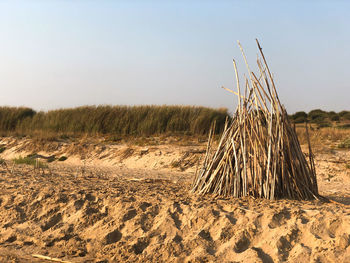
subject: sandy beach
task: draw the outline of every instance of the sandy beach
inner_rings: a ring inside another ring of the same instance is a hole
[[[344,168],[344,164],[349,158],[349,151],[323,152],[316,154],[316,162],[320,193],[332,202],[284,200],[271,201],[251,198],[238,199],[210,196],[199,196],[189,192],[196,167],[193,163],[187,168],[171,165],[176,160],[187,160],[199,155],[204,145],[191,146],[162,145],[145,152],[145,147],[135,146],[129,156],[120,157],[128,146],[105,146],[105,150],[99,153],[98,146],[87,145],[89,159],[82,160],[77,153],[70,153],[68,143],[42,153],[68,154],[67,161],[49,163],[49,169],[38,171],[27,165],[11,165],[8,161],[8,170],[3,166],[0,171],[0,225],[0,262],[49,262],[32,255],[39,255],[71,262],[350,262],[350,172]],[[28,152],[34,147],[27,142],[6,138],[1,142],[11,146],[1,156],[8,158]],[[184,158],[185,151],[193,153]],[[103,159],[98,157],[107,154]]]

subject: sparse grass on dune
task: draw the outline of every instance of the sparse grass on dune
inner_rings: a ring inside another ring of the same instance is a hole
[[[350,149],[350,137],[342,141],[338,144],[338,148],[346,149]]]
[[[324,127],[326,128],[314,129],[314,128],[309,130],[310,138],[311,143],[313,148],[316,147],[322,147],[328,145],[335,145],[338,147],[344,142],[348,141],[350,138],[350,130],[348,129],[340,129],[332,127]],[[307,144],[307,138],[304,124],[296,128],[297,133],[299,140],[301,144]]]
[[[16,164],[21,164],[34,165],[35,163],[35,159],[26,157],[19,156],[18,158],[13,159],[13,162]]]
[[[33,158],[27,157],[21,157],[21,156],[12,160],[16,164],[24,164],[33,166],[37,168],[47,168],[48,166],[48,165],[44,163]]]

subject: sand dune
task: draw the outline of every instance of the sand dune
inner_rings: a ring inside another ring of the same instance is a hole
[[[336,159],[321,155],[317,157],[320,186],[324,194],[339,202],[301,201],[282,200],[272,201],[251,198],[239,199],[194,195],[189,192],[193,172],[179,172],[178,169],[158,170],[109,166],[86,166],[84,174],[80,171],[81,167],[73,164],[51,164],[51,174],[40,174],[28,166],[16,166],[12,175],[4,167],[0,171],[0,262],[44,262],[31,256],[37,254],[58,258],[72,262],[350,262],[350,210],[348,194],[349,176],[344,172],[329,178],[329,173],[337,171],[342,159],[348,157],[347,153],[342,152],[337,155]]]

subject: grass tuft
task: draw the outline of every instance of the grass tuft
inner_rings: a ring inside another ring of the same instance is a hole
[[[12,160],[16,164],[23,164],[35,166],[37,168],[47,168],[48,166],[48,165],[40,161],[38,161],[35,159],[28,157],[21,157],[21,156]]]
[[[338,148],[343,149],[350,149],[350,138],[348,138],[342,141],[342,142],[338,144]]]

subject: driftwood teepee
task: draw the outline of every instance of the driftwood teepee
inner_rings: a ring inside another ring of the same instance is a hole
[[[192,191],[203,194],[208,193],[237,197],[250,196],[272,199],[280,198],[303,199],[313,199],[319,197],[313,157],[309,142],[309,162],[307,160],[301,149],[295,130],[288,119],[286,110],[280,102],[272,75],[267,64],[263,52],[257,40],[260,55],[257,60],[257,65],[259,69],[259,75],[254,74],[250,69],[241,45],[239,43],[249,74],[249,78],[245,78],[245,92],[241,94],[239,78],[235,61],[234,65],[237,84],[237,92],[227,89],[238,96],[238,107],[231,121],[227,122],[216,150],[213,150],[213,126],[210,134],[205,158],[202,168],[194,180]]]

